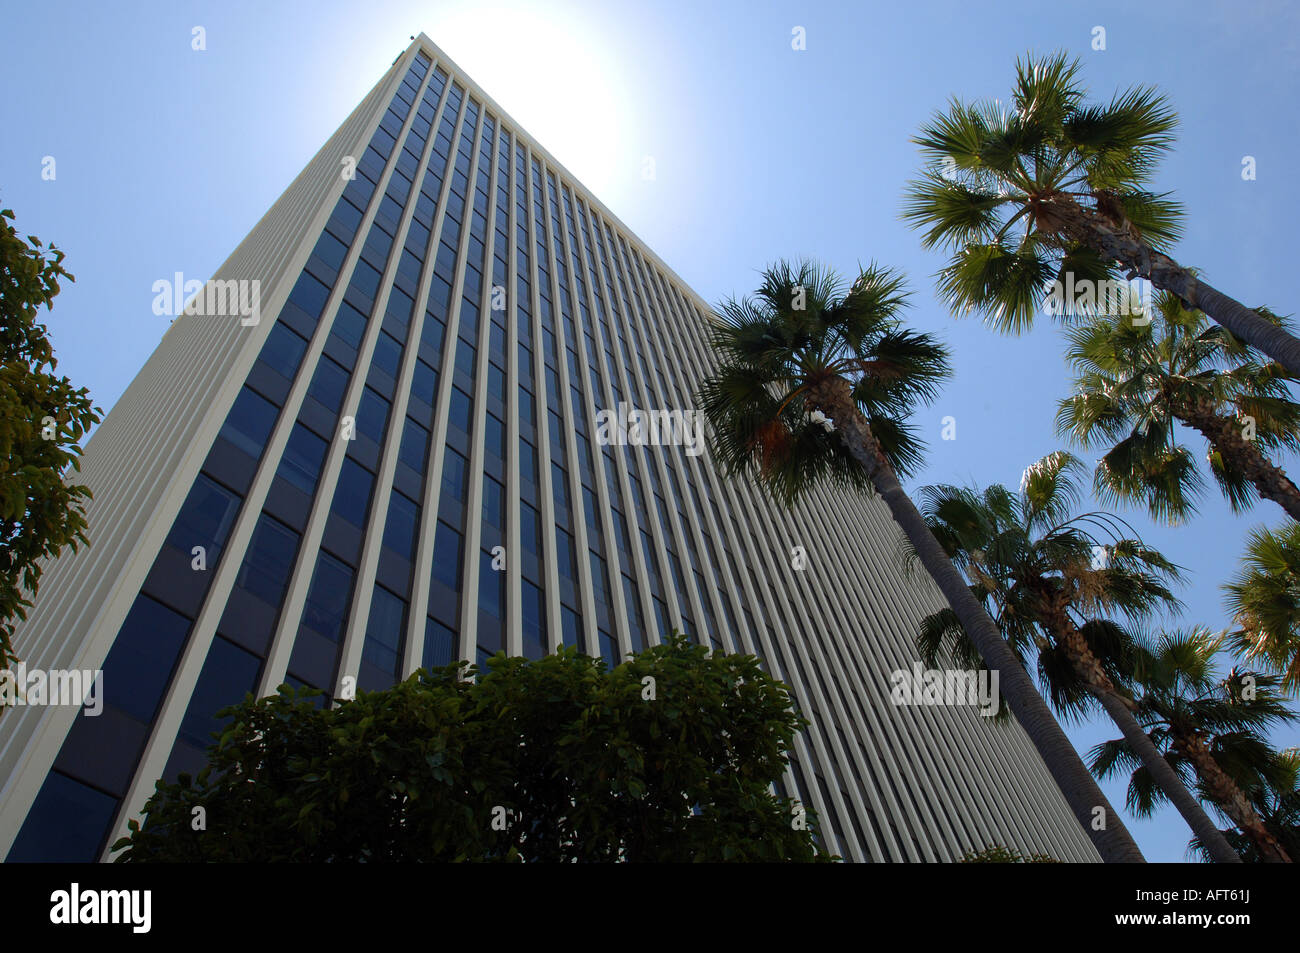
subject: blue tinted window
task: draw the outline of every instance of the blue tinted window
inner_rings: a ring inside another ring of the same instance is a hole
[[[612,602],[608,577],[604,560],[594,552],[589,551],[589,559],[593,582],[593,597],[596,602],[608,606]]]
[[[372,360],[373,365],[389,374],[393,378],[397,378],[400,368],[402,347],[392,336],[385,332],[381,332],[378,338]]]
[[[452,499],[464,502],[466,497],[467,483],[467,459],[457,452],[449,448],[446,452],[446,458],[444,464],[442,487],[444,492]]]
[[[219,731],[229,721],[229,717],[217,719],[216,711],[241,702],[246,694],[254,692],[262,661],[251,653],[217,635],[213,640],[181,725],[179,738],[201,749],[205,749],[212,743],[211,734]]]
[[[480,555],[479,590],[479,610],[497,618],[504,617],[504,598],[505,576],[504,570],[493,569],[493,555],[483,550]]]
[[[561,636],[563,645],[567,647],[582,647],[582,624],[581,617],[571,609],[562,605],[560,610],[561,618]]]
[[[346,621],[352,586],[353,570],[327,553],[321,551],[311,583],[303,612],[302,625],[334,642],[340,641]]]
[[[412,395],[422,400],[431,407],[434,403],[437,384],[437,371],[425,362],[417,359],[413,376],[412,389]]]
[[[340,199],[331,218],[331,228],[349,240],[354,236],[362,218],[362,211],[345,197]],[[349,191],[361,181],[361,176],[348,185]]]
[[[450,425],[458,429],[461,433],[468,434],[470,429],[470,421],[472,405],[471,398],[458,387],[453,387],[451,393],[449,420]]]
[[[207,564],[210,568],[216,565],[238,512],[241,499],[200,472],[176,519],[167,540],[169,545],[188,554],[196,545],[205,547]]]
[[[397,676],[400,666],[406,607],[405,602],[377,585],[372,599],[370,615],[363,647],[363,658],[380,669]]]
[[[331,334],[355,349],[359,348],[368,322],[366,315],[346,301],[340,306],[332,328]]]
[[[505,373],[493,363],[489,363],[488,368],[488,390],[490,394],[500,400],[505,401]]]
[[[383,545],[407,560],[412,560],[420,515],[420,507],[404,495],[394,491],[391,498],[383,539]]]
[[[557,570],[561,576],[576,581],[576,553],[573,536],[564,530],[557,527],[556,531],[557,545]]]
[[[330,289],[311,274],[304,272],[289,295],[289,300],[300,308],[314,319],[319,319],[329,295]]]
[[[248,550],[235,584],[269,604],[278,607],[288,581],[297,550],[299,538],[297,533],[263,513],[253,533]]]
[[[520,476],[521,480],[536,487],[539,479],[537,449],[530,443],[521,439],[520,444]]]
[[[379,271],[364,260],[359,260],[355,267],[350,287],[364,294],[366,298],[373,299],[380,283],[381,275]],[[386,198],[385,202],[392,202]],[[375,230],[372,229],[372,237]]]
[[[107,835],[118,804],[118,800],[52,770],[47,776],[7,857],[9,863],[46,862],[69,863],[92,863],[98,859],[97,854]]]
[[[455,634],[451,629],[431,617],[427,617],[424,650],[422,664],[425,668],[441,667],[452,663],[455,646]]]
[[[357,431],[379,443],[383,442],[390,405],[388,401],[371,388],[367,387],[363,389],[356,416]]]
[[[220,432],[221,436],[255,459],[259,459],[263,449],[274,427],[279,411],[274,404],[245,387],[240,392]]]
[[[506,435],[504,422],[489,412],[485,418],[485,451],[498,460],[504,460],[505,452],[505,439]]]
[[[292,431],[276,474],[309,495],[314,493],[327,448],[327,443],[300,423],[296,423]]]
[[[542,657],[546,652],[545,626],[543,597],[540,589],[526,580],[522,580],[521,600],[523,654],[529,658],[536,659]]]
[[[348,522],[359,528],[364,528],[374,477],[372,473],[349,457],[345,457],[342,467],[332,507],[333,512]]]
[[[433,578],[453,590],[459,591],[461,582],[462,535],[444,522],[438,521],[436,531],[432,572]]]
[[[309,394],[327,408],[337,413],[341,407],[347,388],[349,377],[348,371],[328,357],[322,357],[308,389]]]
[[[608,668],[613,668],[618,664],[619,652],[613,636],[609,633],[602,630],[598,629],[598,639],[601,655],[605,662]]]
[[[505,526],[505,508],[504,503],[505,491],[504,487],[500,482],[489,476],[485,476],[483,487],[483,519],[486,524],[504,530]]]
[[[537,510],[528,503],[520,502],[520,530],[521,544],[526,552],[541,558],[541,528],[540,517]]]
[[[290,379],[294,378],[308,343],[286,325],[277,323],[272,328],[260,354],[260,360],[285,377]]]
[[[104,705],[112,706],[146,724],[152,723],[190,628],[190,620],[141,593],[136,599],[104,663],[100,688]]]
[[[347,252],[347,245],[328,232],[325,232],[314,249],[314,255],[318,257],[337,272],[341,267]]]
[[[399,451],[399,459],[418,472],[423,474],[427,461],[427,454],[430,436],[429,431],[408,416],[405,421],[405,425]]]

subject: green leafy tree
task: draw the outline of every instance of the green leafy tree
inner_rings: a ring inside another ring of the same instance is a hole
[[[1082,497],[1079,475],[1084,466],[1070,454],[1057,451],[1028,467],[1018,494],[997,483],[981,491],[947,484],[922,489],[922,511],[933,534],[970,581],[970,590],[990,612],[1023,667],[1036,660],[1038,678],[1057,712],[1078,717],[1100,707],[1117,725],[1150,774],[1219,862],[1240,860],[1200,804],[1150,740],[1135,716],[1137,706],[1126,683],[1137,650],[1125,624],[1144,621],[1160,610],[1179,607],[1167,583],[1178,579],[1177,567],[1158,552],[1144,545],[1126,524],[1103,512],[1075,512]],[[977,663],[978,655],[951,608],[924,618],[918,640],[927,663],[936,666],[941,649],[950,648],[958,663]]]
[[[766,270],[756,296],[721,303],[708,331],[720,363],[702,387],[698,401],[710,423],[714,455],[732,475],[751,474],[779,500],[789,503],[823,481],[838,487],[879,494],[919,560],[948,601],[989,669],[998,671],[1003,694],[1102,857],[1109,861],[1140,861],[1142,855],[1024,671],[898,481],[921,461],[922,446],[906,419],[916,406],[930,401],[949,372],[948,352],[934,337],[905,328],[900,319],[906,296],[900,276],[873,265],[862,271],[847,290],[833,272],[806,261],[795,265],[783,261]],[[1093,808],[1100,806],[1108,812],[1105,830],[1092,829]]]
[[[1144,502],[1154,518],[1180,522],[1192,513],[1204,482],[1190,449],[1178,440],[1177,423],[1200,433],[1207,440],[1209,469],[1233,510],[1242,511],[1260,495],[1280,505],[1292,518],[1300,519],[1300,490],[1273,460],[1278,453],[1300,450],[1300,405],[1292,400],[1288,385],[1297,379],[1274,361],[1266,361],[1220,326],[1209,324],[1202,313],[1185,309],[1176,296],[1160,292],[1148,324],[1101,316],[1068,330],[1068,359],[1076,370],[1074,394],[1060,402],[1056,429],[1083,447],[1104,450],[1095,475],[1096,490],[1103,499]]]
[[[1267,829],[1290,857],[1300,856],[1300,750],[1290,749],[1274,754],[1265,771],[1259,772],[1261,779],[1248,793],[1252,806]],[[1267,862],[1268,858],[1251,838],[1235,828],[1228,828],[1223,833],[1245,861],[1255,863]],[[1205,857],[1205,850],[1199,839],[1193,838],[1189,845],[1192,852]]]
[[[57,363],[44,325],[38,321],[40,306],[51,307],[61,279],[75,280],[61,265],[65,254],[51,245],[47,250],[35,236],[21,238],[11,223],[14,212],[0,209],[0,489],[0,669],[18,658],[12,639],[17,621],[27,618],[45,563],[67,546],[73,549],[87,541],[84,503],[92,497],[88,488],[67,482],[69,471],[79,470],[80,441],[100,417],[84,388],[74,388],[68,378],[53,375]]]
[[[466,662],[418,674],[392,688],[323,709],[283,686],[279,694],[224,710],[231,719],[196,780],[182,774],[175,784],[158,783],[142,824],[130,821],[130,834],[113,846],[122,861],[517,861],[543,862],[804,861],[824,859],[801,807],[772,793],[794,736],[807,723],[793,711],[786,687],[766,674],[754,656],[719,655],[676,635],[610,671],[603,661],[565,650],[535,661],[498,654],[481,674]]]
[[[923,245],[952,250],[953,257],[940,273],[939,292],[958,312],[979,311],[1001,331],[1018,332],[1032,323],[1047,287],[1056,280],[1065,288],[1084,282],[1099,291],[1099,282],[1142,276],[1205,314],[1294,373],[1300,373],[1300,341],[1271,320],[1203,282],[1167,254],[1180,232],[1181,207],[1166,195],[1148,190],[1159,159],[1171,148],[1178,118],[1165,97],[1150,87],[1133,87],[1115,95],[1108,104],[1086,103],[1079,62],[1059,53],[1035,60],[1031,55],[1016,62],[1016,79],[1009,105],[986,101],[970,104],[954,100],[913,138],[928,161],[926,170],[908,186],[903,218],[923,231]],[[1094,303],[1063,301],[1065,312],[1094,308]]]
[[[1283,690],[1293,694],[1300,692],[1300,524],[1291,521],[1276,531],[1261,527],[1250,534],[1242,568],[1233,581],[1224,587],[1237,629],[1230,634],[1231,645],[1248,661],[1259,664],[1280,675]]]
[[[1219,808],[1254,846],[1260,856],[1271,862],[1291,862],[1286,849],[1257,812],[1251,798],[1262,788],[1286,783],[1280,774],[1284,769],[1266,740],[1269,729],[1295,721],[1296,715],[1284,705],[1275,677],[1233,669],[1223,678],[1216,677],[1217,658],[1226,637],[1196,626],[1192,630],[1159,633],[1138,657],[1133,676],[1142,687],[1136,715],[1166,762],[1185,779],[1194,777],[1200,797]],[[1090,752],[1092,768],[1103,778],[1130,771],[1127,799],[1130,809],[1140,816],[1150,816],[1167,795],[1125,737],[1101,743]],[[1197,831],[1197,843],[1206,844],[1206,839]]]

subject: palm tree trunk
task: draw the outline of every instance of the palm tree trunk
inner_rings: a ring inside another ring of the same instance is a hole
[[[1185,786],[1175,770],[1161,754],[1134,716],[1135,702],[1120,695],[1081,633],[1062,605],[1048,607],[1046,619],[1054,637],[1065,653],[1075,671],[1117,726],[1131,749],[1138,757],[1156,784],[1174,805],[1216,863],[1242,863],[1241,859],[1197,799]]]
[[[1241,424],[1234,419],[1217,414],[1210,402],[1202,402],[1196,406],[1175,408],[1177,418],[1200,432],[1217,451],[1255,486],[1261,496],[1278,504],[1295,520],[1300,521],[1300,489],[1292,482],[1284,471],[1266,458],[1256,445],[1241,434]]]
[[[1048,229],[1099,252],[1104,260],[1117,262],[1129,270],[1130,276],[1139,275],[1149,280],[1157,288],[1174,293],[1190,308],[1198,309],[1242,340],[1255,347],[1293,373],[1300,374],[1300,340],[1246,306],[1197,278],[1193,273],[1168,256],[1151,248],[1130,223],[1113,221],[1067,197],[1058,197],[1045,205],[1038,217]]]
[[[867,473],[895,520],[976,646],[989,669],[999,673],[999,687],[1081,825],[1105,862],[1145,862],[1140,850],[1051,713],[1034,684],[1006,644],[1003,637],[934,536],[881,453],[865,417],[852,400],[850,385],[836,376],[818,384],[809,394],[810,403],[832,420],[842,442]],[[1102,829],[1095,827],[1101,810]]]
[[[1269,831],[1239,787],[1214,759],[1202,736],[1177,733],[1174,737],[1174,745],[1192,764],[1214,800],[1255,845],[1265,862],[1276,863],[1290,863],[1291,859],[1275,836]]]

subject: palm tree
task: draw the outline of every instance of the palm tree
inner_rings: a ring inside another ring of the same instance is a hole
[[[752,473],[777,498],[789,504],[823,480],[839,486],[878,493],[926,569],[962,621],[989,668],[999,671],[1002,691],[1079,820],[1106,861],[1142,861],[1140,851],[996,629],[901,487],[898,478],[920,463],[921,445],[905,418],[918,403],[928,403],[949,372],[948,351],[931,336],[904,328],[899,319],[906,297],[901,277],[873,265],[862,271],[847,291],[834,272],[805,261],[795,265],[783,261],[767,269],[755,296],[721,303],[708,331],[720,363],[702,386],[699,402],[710,423],[713,452],[731,474]],[[1094,807],[1104,810],[1104,829],[1093,830]]]
[[[1288,749],[1274,754],[1261,773],[1261,783],[1256,784],[1248,795],[1256,812],[1267,829],[1275,836],[1289,857],[1300,856],[1300,749]],[[1258,863],[1267,860],[1249,838],[1234,828],[1230,828],[1223,833],[1245,861]],[[1190,850],[1204,857],[1208,856],[1198,839],[1193,838],[1189,845]]]
[[[1153,517],[1179,522],[1192,513],[1204,482],[1187,447],[1177,441],[1176,423],[1199,432],[1208,441],[1210,470],[1233,510],[1240,511],[1253,503],[1257,495],[1278,503],[1292,518],[1300,519],[1300,490],[1267,454],[1300,449],[1300,405],[1291,400],[1287,384],[1296,379],[1274,362],[1260,362],[1252,351],[1221,327],[1209,324],[1200,312],[1185,309],[1175,295],[1159,293],[1147,324],[1100,316],[1067,330],[1069,360],[1076,370],[1074,394],[1059,403],[1057,430],[1085,448],[1108,446],[1096,472],[1096,490],[1103,499],[1144,501]]]
[[[1137,718],[1169,766],[1181,776],[1194,775],[1200,795],[1220,809],[1236,825],[1264,859],[1273,862],[1291,862],[1285,849],[1257,812],[1247,792],[1256,793],[1261,786],[1279,783],[1279,767],[1264,735],[1271,727],[1293,721],[1297,717],[1284,705],[1274,677],[1234,670],[1220,680],[1214,674],[1216,658],[1226,638],[1201,627],[1157,635],[1138,657],[1134,677],[1144,688],[1138,700]],[[1142,817],[1150,814],[1166,795],[1163,787],[1155,784],[1145,760],[1138,757],[1127,738],[1103,742],[1089,754],[1093,770],[1103,779],[1121,771],[1131,771],[1127,800],[1129,808]],[[1197,830],[1198,843],[1207,843]]]
[[[1017,62],[1011,110],[993,101],[968,104],[954,100],[913,138],[931,165],[908,186],[903,218],[924,231],[924,246],[950,248],[955,255],[940,274],[940,293],[960,312],[979,310],[1002,331],[1020,331],[1032,322],[1045,286],[1052,282],[1117,280],[1121,272],[1149,279],[1157,288],[1172,292],[1290,370],[1300,374],[1300,341],[1260,314],[1213,288],[1166,254],[1179,234],[1181,207],[1167,196],[1147,190],[1159,158],[1171,148],[1177,117],[1164,96],[1149,87],[1130,87],[1105,105],[1085,103],[1078,62],[1058,53],[1036,61],[1031,56]]]
[[[1224,586],[1235,623],[1239,628],[1230,637],[1234,649],[1249,661],[1262,663],[1267,669],[1280,674],[1283,691],[1300,693],[1300,524],[1292,522],[1277,531],[1261,528],[1252,532],[1248,539],[1244,565],[1234,581]]]
[[[934,536],[970,581],[970,590],[987,608],[1023,667],[1035,652],[1039,679],[1058,713],[1081,715],[1098,705],[1110,716],[1152,777],[1219,862],[1240,860],[1216,826],[1149,739],[1134,715],[1137,706],[1126,684],[1135,649],[1127,630],[1115,621],[1142,622],[1159,610],[1179,607],[1167,583],[1178,580],[1177,567],[1136,538],[1128,526],[1106,512],[1075,513],[1081,497],[1081,461],[1059,450],[1027,468],[1019,494],[997,484],[980,491],[946,484],[921,489],[922,512]],[[970,659],[972,652],[960,621],[951,610],[941,610],[923,620],[918,642],[931,667],[943,647],[950,647],[958,659]]]

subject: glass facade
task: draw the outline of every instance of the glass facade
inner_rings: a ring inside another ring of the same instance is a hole
[[[688,411],[709,359],[700,333],[705,310],[672,274],[467,80],[416,42],[355,166],[355,175],[330,192],[331,212],[274,320],[104,663],[105,717],[76,720],[23,823],[8,859],[95,859],[158,763],[168,778],[200,766],[220,708],[286,681],[344,693],[388,686],[419,668],[503,651],[535,658],[564,644],[616,663],[678,629],[714,650],[751,652],[796,689],[799,706],[819,726],[801,738],[782,789],[821,813],[828,846],[851,859],[932,859],[952,853],[942,844],[988,840],[974,812],[948,810],[970,783],[961,767],[944,765],[923,781],[903,767],[921,756],[921,742],[875,707],[860,632],[879,622],[859,591],[847,600],[788,571],[788,551],[804,525],[844,552],[886,538],[861,515],[784,517],[682,446],[605,446],[595,439],[598,411],[620,407]],[[826,648],[794,635],[827,625]],[[965,728],[936,725],[955,740]]]

